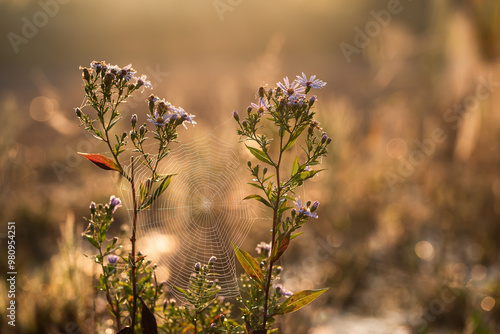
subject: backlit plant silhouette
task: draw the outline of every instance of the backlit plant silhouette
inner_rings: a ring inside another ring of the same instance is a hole
[[[118,333],[193,333],[248,333],[259,334],[276,331],[272,326],[276,316],[294,312],[320,296],[327,289],[309,290],[292,293],[286,290],[279,281],[282,269],[277,264],[292,240],[300,234],[299,229],[309,218],[317,218],[318,201],[304,201],[294,195],[298,187],[321,171],[315,168],[321,161],[331,140],[321,129],[314,117],[315,96],[306,97],[310,90],[322,88],[326,84],[314,76],[308,79],[304,74],[292,82],[286,78],[273,89],[259,87],[257,103],[251,103],[243,119],[236,111],[232,113],[239,126],[237,132],[259,164],[248,162],[248,167],[253,179],[251,183],[260,192],[244,198],[258,201],[272,212],[272,231],[269,243],[263,242],[258,245],[256,259],[234,244],[234,251],[245,272],[240,278],[241,292],[236,304],[243,312],[243,322],[231,316],[233,305],[217,295],[220,290],[213,268],[216,257],[211,257],[206,265],[195,263],[187,288],[174,287],[184,298],[184,303],[168,298],[161,283],[156,282],[155,265],[136,249],[137,216],[152,205],[167,189],[174,175],[158,173],[159,163],[168,156],[171,143],[176,141],[179,125],[194,124],[194,116],[153,94],[146,100],[145,113],[148,122],[138,125],[140,115],[131,115],[129,131],[118,133],[116,124],[123,118],[118,109],[135,91],[153,88],[144,75],[138,78],[131,64],[122,68],[99,61],[92,61],[90,68],[82,68],[86,103],[75,111],[83,127],[107,147],[109,156],[95,153],[79,153],[101,168],[117,172],[129,183],[132,192],[133,208],[130,251],[124,252],[119,238],[107,236],[116,211],[121,205],[121,200],[112,195],[108,203],[102,204],[91,203],[88,227],[83,235],[98,252],[91,257],[101,268],[97,287],[104,293]],[[148,169],[150,177],[144,182],[136,183],[134,163],[141,163]],[[262,134],[263,122],[271,122],[277,133],[277,140]],[[129,150],[130,168],[125,168],[121,157]],[[287,170],[285,163],[291,154],[293,162]],[[300,144],[303,153],[297,155],[295,147]],[[88,106],[92,108],[88,113],[82,109]],[[153,153],[145,148],[155,147]]]

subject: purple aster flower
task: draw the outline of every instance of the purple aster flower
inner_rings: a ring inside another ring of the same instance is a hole
[[[133,76],[136,72],[132,67],[132,64],[130,64],[121,69],[121,70],[119,74],[125,81],[129,81]]]
[[[118,256],[114,255],[108,255],[107,258],[109,264],[114,265],[116,264],[119,258]]]
[[[192,119],[196,116],[191,114],[186,113],[184,109],[180,107],[174,107],[178,115],[183,121],[183,125],[187,130],[187,127],[185,123],[188,123],[193,125],[198,124]]]
[[[143,87],[142,91],[144,91],[144,88],[148,88],[152,89],[153,87],[150,81],[146,80],[147,78],[147,76],[145,75],[141,75],[141,77],[137,78],[135,78],[137,82],[138,87]]]
[[[261,115],[266,111],[267,111],[269,107],[269,103],[266,98],[259,97],[258,104],[252,103],[251,102],[251,107],[257,109],[258,114]]]
[[[315,213],[311,212],[308,208],[304,208],[302,205],[301,201],[300,196],[299,196],[294,203],[297,207],[297,211],[298,213],[308,217],[315,218],[317,219],[318,217],[317,213]],[[319,203],[318,204],[319,206]]]
[[[323,80],[316,79],[316,75],[311,76],[308,80],[307,77],[304,73],[302,73],[302,77],[298,76],[297,75],[297,80],[296,80],[301,86],[309,88],[319,89],[323,88],[326,84],[326,82],[321,81]]]
[[[110,201],[109,206],[112,211],[113,214],[119,206],[120,208],[121,206],[121,200],[113,195],[110,197]]]
[[[105,62],[99,61],[92,61],[90,64],[91,67],[97,72],[97,71],[103,69],[101,70],[106,71],[108,67]]]
[[[156,102],[157,109],[160,114],[163,115],[163,114],[168,112],[169,113],[171,112],[173,107],[172,104],[164,99],[159,100],[159,98]]]
[[[296,81],[291,82],[290,84],[288,77],[283,78],[283,83],[280,82],[276,85],[291,99],[292,96],[298,98],[303,98],[305,97],[304,90],[305,92],[305,87],[301,85]]]
[[[154,124],[154,125],[163,127],[164,125],[168,123],[169,119],[172,115],[173,114],[165,114],[162,116],[157,112],[159,111],[155,111],[154,115],[148,115],[149,119],[148,120]]]
[[[285,288],[284,288],[282,284],[277,284],[273,283],[273,287],[284,297],[288,297],[287,298],[293,295],[293,292],[290,291]]]
[[[109,73],[111,73],[116,76],[117,75],[121,72],[121,68],[116,65],[110,65],[108,71],[109,69]]]

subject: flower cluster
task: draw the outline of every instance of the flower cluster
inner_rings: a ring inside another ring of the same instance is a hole
[[[187,129],[186,123],[194,125],[197,123],[193,120],[196,115],[189,114],[182,108],[173,106],[170,102],[163,99],[159,99],[156,95],[151,95],[148,99],[149,110],[148,119],[153,124],[158,127],[163,127],[167,124],[173,124],[175,127],[181,124]]]
[[[83,72],[83,77],[85,81],[89,82],[95,72],[95,76],[103,78],[105,83],[109,84],[113,83],[116,85],[121,81],[129,82],[131,79],[135,79],[136,82],[134,86],[135,89],[142,87],[153,88],[151,83],[145,79],[147,79],[146,75],[142,75],[139,77],[134,76],[137,72],[133,69],[131,64],[128,65],[122,68],[116,65],[110,65],[103,61],[92,61],[89,68],[80,67]]]
[[[317,219],[318,217],[317,213],[313,212],[318,208],[320,202],[316,201],[315,201],[312,205],[310,201],[307,202],[305,207],[303,206],[301,201],[300,196],[294,202],[297,208],[296,210],[294,209],[299,215],[299,216],[302,215],[306,217],[315,218]],[[293,216],[293,212],[292,210],[292,214]]]

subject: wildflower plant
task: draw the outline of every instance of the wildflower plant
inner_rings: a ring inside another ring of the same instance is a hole
[[[236,111],[232,114],[238,125],[238,133],[249,151],[260,162],[247,164],[253,180],[250,184],[260,191],[245,198],[258,201],[272,212],[272,229],[269,243],[262,242],[257,245],[255,257],[234,245],[234,251],[245,272],[240,278],[240,302],[243,321],[231,317],[233,305],[218,295],[221,289],[214,269],[215,257],[211,257],[205,265],[195,264],[187,287],[172,287],[184,298],[183,303],[169,298],[165,283],[158,283],[155,274],[156,267],[146,256],[136,250],[136,231],[138,215],[153,205],[167,189],[174,175],[158,173],[159,163],[169,155],[171,145],[177,138],[179,125],[195,124],[195,116],[155,95],[150,95],[146,101],[144,122],[139,124],[140,115],[135,114],[130,117],[129,130],[120,133],[117,125],[122,118],[119,108],[137,90],[151,89],[152,85],[144,75],[138,77],[130,64],[122,68],[102,61],[93,61],[88,68],[81,68],[85,93],[85,103],[74,111],[82,126],[107,147],[107,155],[96,153],[79,153],[100,168],[117,172],[130,184],[133,206],[132,226],[130,238],[130,250],[125,250],[119,238],[108,236],[117,209],[121,207],[121,200],[112,195],[108,203],[100,204],[91,203],[88,226],[83,235],[95,250],[95,254],[89,255],[101,268],[97,287],[104,292],[110,313],[115,320],[117,333],[195,333],[261,334],[278,331],[272,327],[276,316],[294,312],[314,300],[327,289],[308,290],[292,293],[280,283],[281,267],[277,264],[293,239],[300,235],[299,228],[311,218],[318,218],[317,211],[320,202],[305,201],[293,195],[303,183],[317,175],[321,170],[315,168],[326,154],[331,140],[314,119],[316,96],[307,97],[310,90],[322,88],[326,83],[313,76],[308,78],[303,74],[291,82],[286,77],[273,89],[259,88],[257,101],[251,103],[243,119]],[[145,181],[136,184],[134,162],[144,165],[149,174]],[[263,123],[271,122],[277,132],[276,141],[262,132]],[[293,163],[285,167],[287,157],[299,143],[304,154],[294,156]],[[124,168],[124,156],[130,157],[130,168]],[[84,107],[90,107],[90,111],[84,111]]]
[[[301,185],[318,174],[322,170],[313,168],[320,164],[322,157],[326,155],[331,139],[323,132],[314,118],[315,114],[313,107],[317,99],[315,95],[307,99],[310,90],[323,88],[327,84],[313,76],[308,78],[303,74],[291,82],[286,76],[273,90],[262,86],[257,91],[258,102],[248,106],[246,118],[242,119],[237,111],[233,111],[233,116],[238,125],[237,131],[249,152],[260,162],[256,164],[248,163],[248,168],[253,180],[250,184],[260,191],[245,198],[257,200],[269,209],[273,217],[270,244],[260,243],[257,249],[259,256],[255,258],[245,251],[234,245],[235,253],[245,272],[241,279],[242,296],[240,300],[244,305],[243,312],[247,331],[254,334],[267,333],[271,328],[276,316],[294,312],[312,301],[327,289],[301,291],[293,294],[274,282],[280,279],[281,267],[275,265],[287,249],[291,241],[298,236],[300,227],[311,218],[317,218],[318,201],[303,203],[300,197],[292,197]],[[299,141],[305,156],[301,159],[296,155],[289,175],[284,175],[284,165],[285,157]],[[264,122],[271,122],[277,132],[277,145],[271,145],[274,140],[263,133],[262,129]],[[296,208],[288,206],[292,200]]]
[[[112,196],[109,204],[91,204],[89,226],[83,234],[98,253],[92,257],[102,268],[98,287],[105,291],[109,309],[116,320],[116,329],[125,332],[146,331],[147,327],[157,329],[154,313],[157,298],[162,286],[157,284],[154,272],[155,266],[135,249],[137,217],[140,212],[146,209],[166,191],[173,175],[161,175],[157,172],[160,161],[169,154],[169,146],[178,136],[177,129],[181,124],[186,127],[185,123],[195,124],[194,116],[154,95],[150,96],[147,101],[147,119],[153,128],[149,130],[146,123],[138,126],[138,116],[134,114],[130,120],[131,130],[116,134],[117,125],[122,117],[118,108],[138,89],[152,88],[151,84],[144,75],[136,77],[136,72],[130,64],[122,68],[102,61],[92,61],[89,68],[81,67],[85,93],[85,103],[75,111],[83,127],[97,139],[105,143],[109,150],[111,157],[93,153],[79,153],[102,169],[115,171],[121,174],[130,184],[133,196],[133,216],[131,242],[131,252],[125,256],[117,256],[114,252],[121,248],[117,238],[108,241],[107,233],[113,220],[113,215],[122,201]],[[136,198],[136,187],[134,175],[134,158],[138,160],[150,170],[150,177],[147,181],[139,184],[138,198]],[[121,157],[128,147],[132,154],[130,173],[125,170]],[[157,152],[150,152],[145,149],[145,142],[156,141]],[[125,265],[127,273],[124,278],[118,267],[119,261]],[[142,302],[142,313],[138,314],[138,301]],[[92,110],[86,114],[82,109],[88,105]],[[140,324],[137,319],[142,319]]]

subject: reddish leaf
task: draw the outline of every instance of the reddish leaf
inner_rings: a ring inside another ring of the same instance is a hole
[[[110,159],[105,156],[100,154],[96,154],[84,153],[78,152],[79,155],[81,155],[99,167],[105,170],[114,170],[119,172],[122,173],[122,170]]]
[[[283,254],[289,245],[291,234],[288,232],[277,239],[276,246],[277,247],[273,247],[273,262],[277,261]]]

